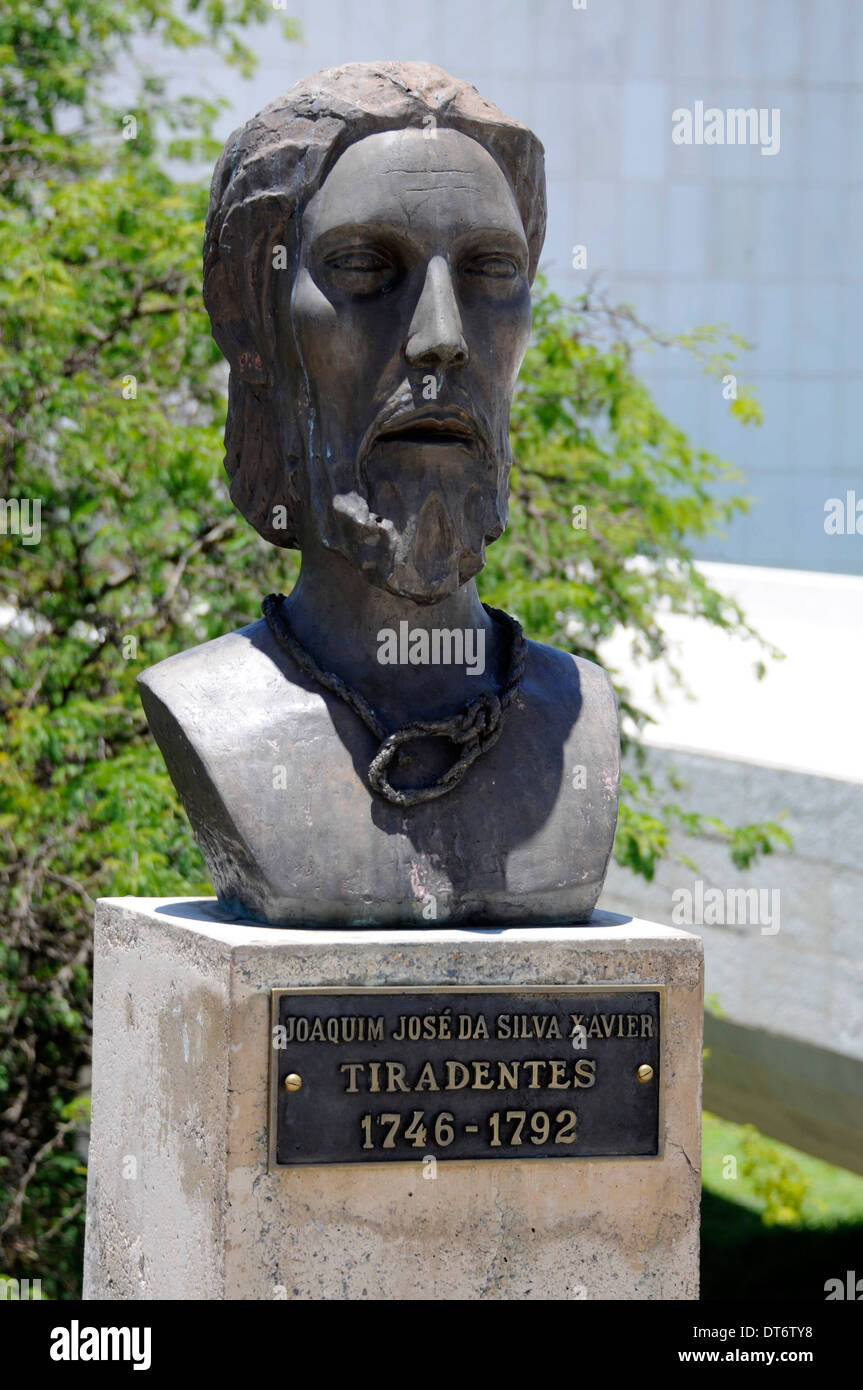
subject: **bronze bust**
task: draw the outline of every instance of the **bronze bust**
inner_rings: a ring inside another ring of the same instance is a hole
[[[543,149],[534,135],[449,74],[421,63],[368,63],[327,70],[298,84],[231,136],[215,171],[205,238],[204,294],[215,337],[231,368],[225,459],[234,503],[267,541],[302,551],[301,575],[289,597],[269,596],[262,620],[152,666],[139,680],[147,715],[224,907],[239,915],[276,925],[349,926],[443,922],[535,924],[586,921],[602,887],[616,826],[619,748],[616,704],[607,674],[589,662],[523,638],[517,622],[480,604],[474,579],[507,518],[510,403],[530,331],[530,291],[546,227]]]

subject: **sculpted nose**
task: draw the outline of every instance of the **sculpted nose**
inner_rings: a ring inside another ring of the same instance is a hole
[[[469,356],[448,265],[443,257],[435,256],[429,263],[422,292],[410,324],[405,352],[410,367],[434,367],[465,366]]]

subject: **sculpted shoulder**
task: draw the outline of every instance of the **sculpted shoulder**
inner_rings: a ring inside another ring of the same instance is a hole
[[[612,715],[617,721],[617,701],[608,672],[602,667],[587,659],[545,644],[528,640],[529,655],[522,686],[527,702],[535,701],[541,706],[547,702],[571,706],[573,702],[586,704],[591,711],[606,719]]]
[[[284,655],[276,649],[266,623],[261,619],[242,628],[176,654],[145,670],[138,678],[138,687],[149,719],[152,709],[162,706],[185,726],[195,728],[204,717],[208,726],[221,719],[228,720],[227,730],[236,738],[241,730],[250,732],[257,721],[271,716],[275,704],[284,713],[294,709],[298,715],[322,704],[321,699],[286,676]]]

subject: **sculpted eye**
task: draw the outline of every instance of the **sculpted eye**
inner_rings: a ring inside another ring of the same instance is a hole
[[[380,250],[369,246],[344,246],[333,250],[323,256],[323,270],[333,289],[338,292],[357,297],[364,297],[388,293],[396,283],[398,276],[398,268],[394,259],[384,248]]]
[[[348,250],[335,253],[325,259],[327,267],[334,270],[366,274],[385,273],[391,269],[391,263],[388,259],[376,252],[365,250]]]
[[[511,257],[499,254],[490,254],[475,257],[463,267],[466,274],[504,279],[515,278],[519,273],[517,264]]]

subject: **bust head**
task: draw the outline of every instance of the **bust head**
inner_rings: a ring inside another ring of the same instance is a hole
[[[543,150],[533,134],[498,111],[470,86],[422,63],[381,63],[331,69],[297,84],[230,138],[214,175],[205,244],[205,297],[215,337],[232,368],[225,457],[234,503],[269,542],[306,549],[322,545],[345,556],[373,585],[424,604],[446,597],[483,567],[485,545],[503,531],[507,513],[510,403],[530,328],[530,292],[545,229]]]

